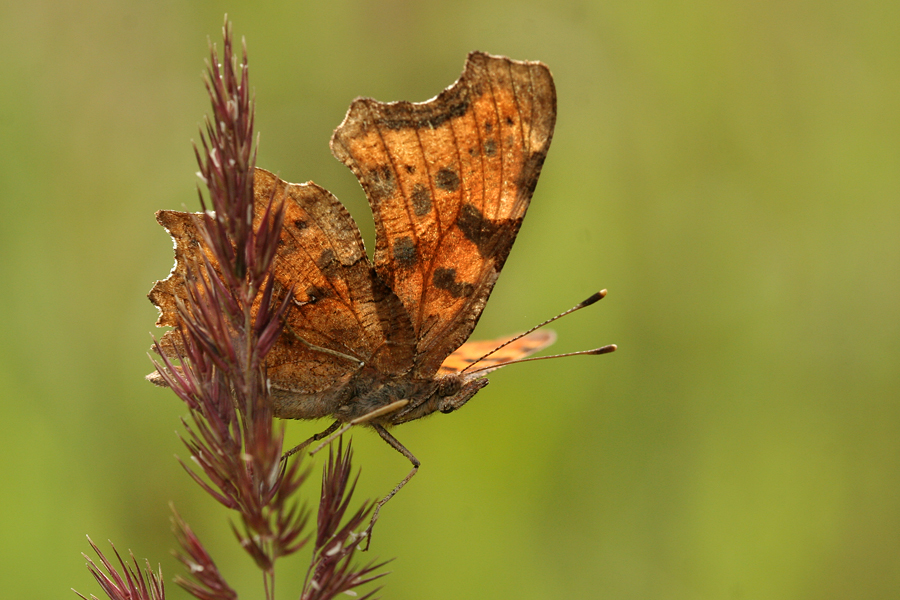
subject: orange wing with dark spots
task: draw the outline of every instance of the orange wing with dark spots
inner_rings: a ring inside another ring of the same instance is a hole
[[[513,243],[535,187],[551,139],[555,120],[555,91],[549,70],[543,65],[472,52],[460,80],[428,103],[381,103],[368,99],[356,100],[331,140],[332,152],[356,173],[369,199],[377,226],[374,265],[369,262],[356,224],[335,196],[313,183],[290,184],[259,168],[254,178],[255,214],[261,219],[271,198],[285,205],[284,224],[273,270],[277,298],[292,294],[284,329],[266,359],[272,390],[283,392],[276,400],[276,417],[311,418],[327,415],[353,398],[388,381],[414,396],[417,383],[464,368],[463,359],[475,360],[495,347],[494,341],[463,344],[472,332]],[[204,251],[193,214],[163,210],[157,217],[176,241],[176,264],[169,277],[153,286],[149,298],[161,310],[158,325],[178,325],[177,298],[186,298],[185,277],[189,265],[202,263]],[[535,332],[478,364],[498,366],[548,345],[546,334]],[[179,346],[179,334],[168,332],[161,341],[164,353]],[[414,406],[424,398],[409,398]]]
[[[441,365],[438,374],[443,375],[462,372],[466,368],[471,367],[478,372],[476,377],[480,377],[503,366],[509,362],[525,358],[549,346],[555,342],[556,336],[552,330],[537,330],[511,342],[516,336],[510,336],[492,340],[483,340],[467,342],[448,356]]]
[[[375,270],[408,310],[417,342],[415,376],[432,377],[447,357],[468,338],[478,320],[513,243],[533,192],[554,131],[556,109],[555,88],[548,68],[539,62],[518,62],[477,52],[470,54],[462,77],[437,97],[425,103],[382,103],[369,99],[356,99],[331,140],[333,154],[353,170],[366,192],[376,223]]]
[[[273,192],[276,202],[285,201],[284,223],[274,273],[282,291],[275,289],[278,297],[292,289],[294,306],[287,312],[285,329],[267,359],[270,379],[277,388],[306,392],[324,389],[364,363],[383,373],[403,373],[410,369],[414,360],[415,341],[408,315],[397,297],[378,280],[367,257],[357,226],[342,204],[330,193],[313,183],[287,184],[263,169],[257,169],[254,184],[258,215]],[[355,364],[349,360],[311,348],[311,346],[327,349],[359,360]],[[291,387],[285,382],[299,382]]]
[[[267,357],[268,375],[275,390],[312,394],[343,385],[348,377],[365,363],[384,373],[404,373],[412,367],[416,344],[408,316],[399,299],[378,280],[368,260],[358,228],[347,211],[333,195],[313,183],[288,184],[267,171],[257,168],[254,179],[255,213],[260,219],[271,197],[285,205],[284,223],[273,275],[277,280],[276,296],[282,297],[291,290],[293,305],[286,315],[285,329]],[[175,297],[186,298],[185,277],[187,268],[201,261],[201,244],[195,221],[198,215],[174,211],[160,211],[156,217],[175,239],[176,265],[169,277],[154,286],[148,297],[160,310],[158,325],[176,325],[178,321]],[[162,339],[163,348],[179,346],[178,332],[168,332]],[[312,347],[333,351],[328,354]]]

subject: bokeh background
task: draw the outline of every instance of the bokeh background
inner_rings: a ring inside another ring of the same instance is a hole
[[[687,2],[511,1],[163,2],[3,0],[0,4],[0,420],[0,589],[5,597],[60,598],[99,592],[84,566],[85,534],[161,564],[167,578],[181,571],[171,556],[170,500],[197,530],[242,598],[261,597],[258,575],[230,538],[225,514],[198,491],[174,461],[183,410],[173,395],[143,382],[155,312],[144,295],[172,266],[171,242],[152,216],[158,208],[197,208],[192,147],[207,101],[200,77],[209,36],[218,41],[225,11],[248,44],[261,140],[259,164],[294,182],[313,180],[334,192],[353,212],[371,249],[373,226],[363,195],[351,173],[329,155],[327,141],[355,95],[424,101],[455,81],[470,49],[546,62],[555,75],[560,107],[556,135],[528,216],[476,334],[483,338],[521,330],[568,307],[602,287],[611,291],[601,304],[557,323],[559,352],[618,343],[619,353],[510,367],[461,412],[406,425],[397,435],[425,463],[418,476],[385,508],[371,555],[394,558],[383,595],[388,598],[878,599],[900,595],[900,43],[900,4],[888,1]],[[355,434],[361,498],[383,495],[407,472],[409,463],[370,432]],[[278,597],[295,598],[307,556],[283,564]],[[299,442],[324,423],[289,423],[289,440]],[[169,597],[187,597],[172,584]]]

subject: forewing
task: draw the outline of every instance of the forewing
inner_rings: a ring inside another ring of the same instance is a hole
[[[278,203],[284,202],[284,224],[272,272],[276,280],[275,296],[280,299],[291,293],[284,330],[267,357],[268,374],[273,388],[298,393],[315,393],[341,384],[364,363],[386,372],[404,372],[412,366],[414,339],[408,317],[399,299],[380,283],[369,262],[358,229],[349,214],[333,195],[315,184],[288,184],[265,170],[257,169],[254,182],[255,216],[259,219],[272,198]],[[194,261],[202,249],[193,214],[162,210],[157,217],[174,238],[176,246],[176,265],[168,279],[157,283],[150,294],[151,301],[162,310],[158,325],[177,325],[174,296],[186,297],[184,280],[186,265]],[[169,342],[174,336],[170,331],[163,339]]]
[[[267,201],[276,187],[276,203],[284,193],[285,213],[281,241],[273,270],[282,290],[293,290],[292,305],[287,314],[285,329],[267,360],[270,378],[276,387],[294,391],[311,392],[361,366],[334,353],[322,352],[321,348],[354,358],[381,371],[390,373],[403,372],[411,368],[414,349],[414,340],[408,317],[398,298],[379,283],[368,260],[358,228],[347,211],[333,195],[313,183],[287,184],[265,170],[257,169],[255,188],[258,206]]]
[[[512,245],[532,195],[552,137],[556,106],[555,88],[548,68],[539,62],[521,62],[477,52],[470,54],[462,78],[435,98],[425,103],[381,103],[367,98],[354,101],[343,123],[335,131],[331,144],[333,154],[353,170],[367,194],[376,223],[375,267],[378,273],[402,301],[411,318],[417,342],[416,376],[431,377],[447,356],[468,338],[482,311]]]

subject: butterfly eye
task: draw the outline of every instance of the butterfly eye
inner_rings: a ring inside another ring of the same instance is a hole
[[[438,396],[443,397],[452,396],[458,393],[462,387],[462,381],[459,377],[452,375],[446,376],[440,379],[438,385],[436,392]],[[444,410],[442,407],[441,412],[450,412],[454,409]]]

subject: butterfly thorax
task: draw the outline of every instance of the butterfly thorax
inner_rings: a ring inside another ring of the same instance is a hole
[[[374,419],[370,422],[388,426],[415,420],[435,412],[452,412],[460,407],[489,381],[483,378],[469,379],[460,374],[443,375],[432,378],[412,378],[409,374],[389,375],[364,367],[333,388],[315,393],[306,393],[273,388],[273,395],[276,417],[294,419],[312,419],[330,417],[345,423],[366,416],[374,411],[402,400],[409,402],[397,410]]]

